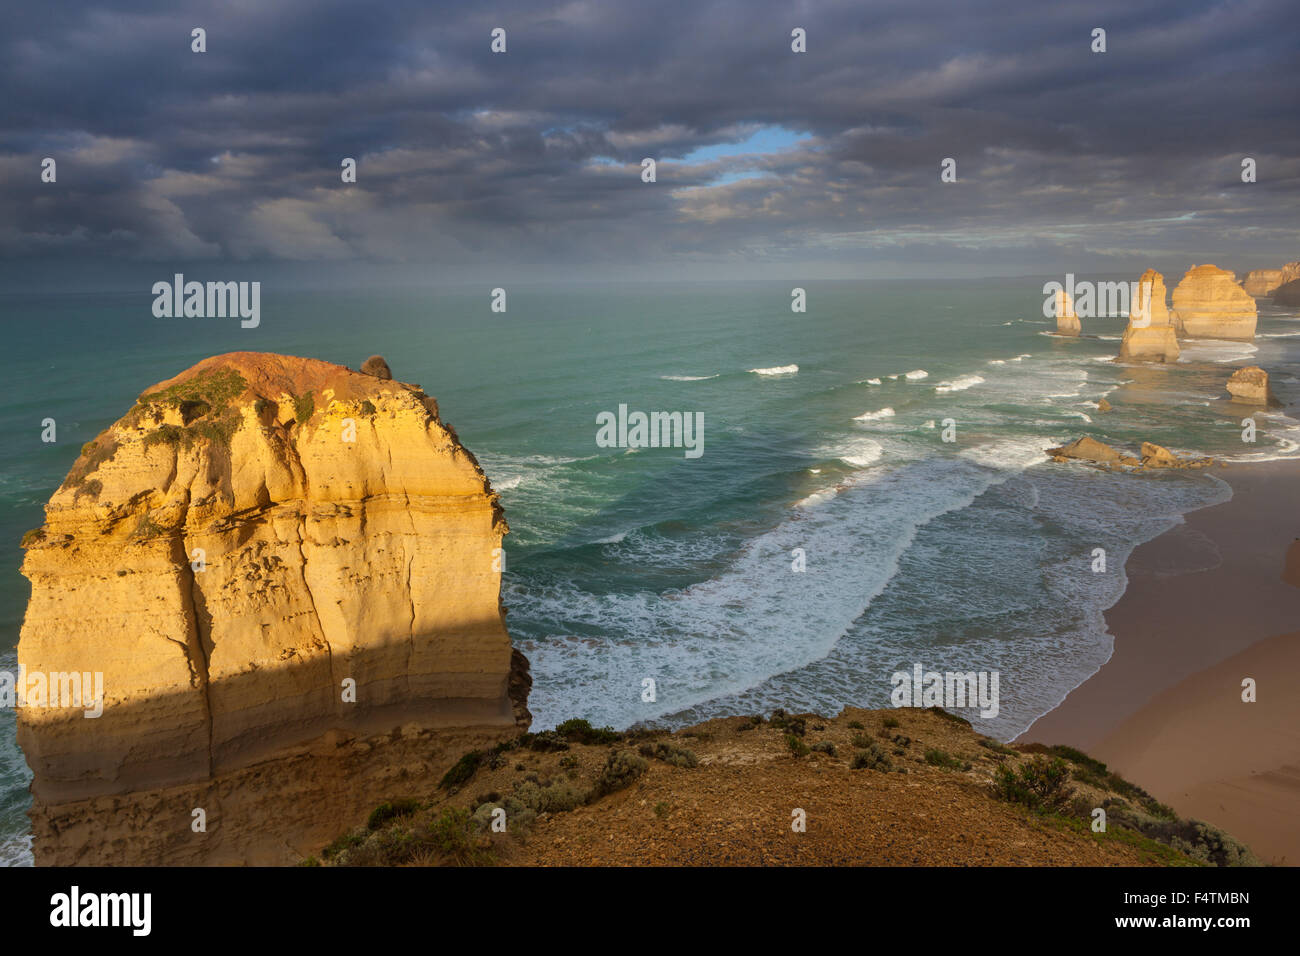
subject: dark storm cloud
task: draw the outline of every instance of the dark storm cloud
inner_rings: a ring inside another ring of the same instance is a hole
[[[679,268],[840,268],[848,274],[902,261],[931,272],[976,258],[991,272],[1148,256],[1154,263],[1219,258],[1241,269],[1300,257],[1295,221],[1300,185],[1294,6],[1289,0],[1207,3],[908,2],[549,3],[515,0],[487,7],[427,3],[167,3],[31,4],[10,12],[0,51],[0,249],[7,257],[74,256],[192,259],[372,261],[584,269],[619,263]],[[777,128],[787,146],[746,155],[693,159],[695,151]],[[347,155],[359,161],[358,184],[341,184],[338,163]],[[492,54],[488,35],[497,25],[508,30],[508,54]],[[44,155],[59,160],[57,185],[37,179]],[[1241,157],[1259,161],[1259,183],[1240,183]],[[658,183],[640,183],[640,160],[658,159]],[[939,163],[957,159],[958,184],[939,183]],[[790,52],[790,30],[807,29],[809,53]],[[190,52],[190,30],[206,28],[208,53]],[[1108,53],[1089,51],[1092,28],[1106,28]]]

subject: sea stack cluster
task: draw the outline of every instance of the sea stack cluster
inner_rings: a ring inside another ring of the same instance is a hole
[[[18,650],[25,673],[102,673],[103,716],[88,719],[78,708],[28,706],[19,709],[18,737],[32,769],[34,848],[38,863],[291,862],[296,847],[311,844],[313,824],[332,827],[375,806],[404,772],[440,773],[471,745],[505,739],[527,725],[527,662],[511,646],[499,598],[503,513],[484,473],[420,387],[393,381],[383,360],[367,362],[369,375],[317,360],[244,352],[213,357],[147,390],[124,416],[88,444],[48,505],[43,526],[27,534],[23,572],[33,585]]]

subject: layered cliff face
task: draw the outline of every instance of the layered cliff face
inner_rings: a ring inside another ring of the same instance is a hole
[[[1190,269],[1173,292],[1172,299],[1175,327],[1180,334],[1190,337],[1247,340],[1254,339],[1257,317],[1255,301],[1235,280],[1234,274],[1213,265],[1199,265]]]
[[[47,508],[45,525],[28,537],[23,571],[33,585],[18,648],[25,673],[103,673],[103,715],[88,719],[79,708],[26,707],[19,710],[18,736],[33,772],[37,862],[120,862],[110,840],[71,845],[67,833],[123,819],[122,793],[182,805],[219,791],[235,804],[258,788],[230,788],[230,779],[305,745],[315,754],[326,737],[359,741],[379,735],[361,754],[381,753],[396,726],[408,742],[430,732],[471,739],[509,736],[528,723],[526,662],[511,647],[499,601],[500,545],[507,524],[483,471],[420,388],[309,359],[235,352],[209,359],[143,393],[134,408],[87,446]],[[274,786],[245,807],[247,819],[228,819],[224,859],[251,861],[260,825],[273,829]],[[210,861],[212,842],[199,839],[137,862]],[[285,777],[290,787],[316,776],[315,789],[328,791],[337,762],[332,756],[314,770]],[[355,788],[357,800],[373,806],[374,796],[355,768],[335,785]],[[319,798],[346,814],[353,795],[325,791]]]
[[[1175,332],[1166,302],[1166,290],[1163,275],[1149,268],[1139,279],[1137,301],[1131,303],[1129,323],[1124,333],[1118,360],[1149,360],[1169,362],[1177,359],[1180,353]]]
[[[1250,295],[1257,298],[1271,296],[1276,288],[1281,284],[1281,270],[1277,269],[1265,269],[1249,271],[1242,283],[1243,289]]]
[[[1059,290],[1056,294],[1055,307],[1055,313],[1057,320],[1057,334],[1076,336],[1081,333],[1081,324],[1075,312],[1072,300],[1068,293]]]

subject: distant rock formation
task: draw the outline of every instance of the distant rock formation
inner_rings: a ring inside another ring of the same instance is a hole
[[[1192,267],[1173,291],[1172,302],[1175,315],[1174,322],[1178,334],[1190,337],[1241,340],[1250,340],[1254,338],[1257,319],[1257,310],[1254,300],[1235,280],[1234,273],[1208,264]]]
[[[1281,286],[1300,279],[1300,261],[1287,262],[1281,269],[1268,269],[1254,270],[1248,273],[1243,283],[1243,287],[1248,294],[1258,298],[1272,297]]]
[[[1127,455],[1107,444],[1086,435],[1064,446],[1046,449],[1046,453],[1053,461],[1060,462],[1076,461],[1112,469],[1204,468],[1214,463],[1212,458],[1182,458],[1162,446],[1147,442],[1142,443],[1139,457]]]
[[[1118,462],[1121,457],[1121,453],[1109,445],[1087,436],[1083,436],[1063,447],[1048,449],[1047,454],[1059,460],[1072,459],[1103,463],[1108,462]]]
[[[500,544],[508,528],[485,474],[421,389],[311,359],[241,351],[211,358],[147,390],[129,412],[87,445],[47,507],[45,524],[27,536],[23,572],[33,585],[17,653],[25,674],[103,673],[103,716],[87,720],[80,709],[29,706],[18,709],[18,738],[32,770],[34,850],[38,864],[286,862],[328,815],[355,818],[389,795],[395,776],[419,765],[439,774],[469,746],[506,739],[526,725],[527,661],[512,648],[499,600]],[[207,832],[191,830],[192,809],[205,809]]]
[[[1242,283],[1243,289],[1250,295],[1257,298],[1269,297],[1281,283],[1281,269],[1262,269],[1249,271]]]
[[[1266,406],[1279,404],[1270,389],[1268,373],[1257,365],[1239,369],[1232,374],[1226,383],[1226,387],[1233,400],[1240,403]]]
[[[1273,304],[1291,307],[1300,306],[1300,279],[1295,279],[1280,286],[1273,293]]]
[[[1098,404],[1098,412],[1109,412],[1113,410],[1111,403],[1104,397],[1099,399]]]
[[[1081,324],[1075,312],[1072,300],[1067,292],[1061,290],[1056,292],[1055,311],[1057,322],[1057,334],[1073,336],[1078,336],[1081,331]]]
[[[1180,351],[1166,302],[1166,288],[1162,274],[1149,268],[1139,279],[1137,299],[1130,303],[1129,322],[1125,330],[1118,359],[1122,361],[1148,360],[1170,362],[1178,358]]]

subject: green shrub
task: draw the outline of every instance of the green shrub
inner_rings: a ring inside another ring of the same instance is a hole
[[[849,721],[847,726],[851,729],[861,730],[865,729],[864,725],[860,721],[854,720]]]
[[[464,754],[445,774],[439,784],[439,788],[446,789],[460,786],[472,779],[483,760],[483,753],[477,749]]]
[[[605,766],[598,776],[592,789],[590,799],[595,799],[628,787],[648,770],[648,761],[626,750],[614,750],[609,753]]]
[[[933,748],[926,751],[924,755],[925,762],[929,765],[951,770],[970,769],[970,765],[965,763],[942,750]]]
[[[1069,788],[1070,770],[1065,761],[1058,757],[1050,759],[1040,756],[1024,762],[1017,768],[1001,765],[996,768],[993,789],[994,794],[1001,799],[1026,806],[1033,810],[1060,811],[1068,804],[1073,795],[1073,790]]]
[[[419,809],[420,805],[418,801],[413,799],[401,799],[381,804],[372,811],[367,821],[366,828],[370,831],[375,831],[396,819],[412,815]]]
[[[640,754],[644,757],[658,760],[676,766],[686,768],[695,768],[698,764],[698,759],[693,751],[668,742],[659,742],[654,744],[644,744],[639,749]]]
[[[612,744],[620,741],[623,737],[610,727],[598,728],[593,728],[586,719],[570,719],[557,726],[555,733],[559,736],[571,742],[589,745],[601,745]]]
[[[804,737],[806,730],[805,721],[803,717],[787,715],[783,709],[774,710],[772,717],[769,721],[772,727],[800,737]]]
[[[891,716],[886,716],[882,722],[884,728],[896,728],[900,726],[900,722],[898,719]]]
[[[985,737],[980,739],[979,744],[997,754],[1007,756],[1014,755],[1018,752],[1012,748],[1008,747],[997,741],[991,738]]]
[[[825,753],[831,756],[836,756],[836,749],[833,743],[829,741],[822,741],[811,745],[811,751]]]
[[[785,739],[788,747],[793,755],[797,757],[801,757],[805,756],[811,752],[809,747],[805,744],[801,738],[793,733],[787,733]]]
[[[315,406],[313,392],[309,391],[304,396],[294,396],[295,420],[300,425],[305,424],[312,416],[315,410]]]
[[[545,731],[538,733],[525,733],[519,737],[519,745],[537,752],[552,752],[565,751],[570,749],[568,742],[555,731]]]
[[[874,741],[864,736],[865,746],[855,754],[850,763],[851,769],[869,769],[887,772],[893,768],[892,761]]]
[[[968,727],[972,726],[968,720],[936,706],[926,709],[930,712],[951,722]]]

